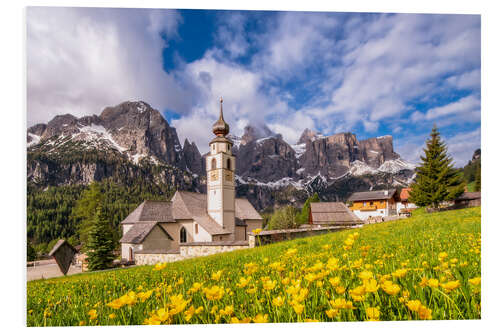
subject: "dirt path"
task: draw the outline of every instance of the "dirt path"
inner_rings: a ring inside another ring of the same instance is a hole
[[[35,263],[35,266],[27,267],[27,281],[36,280],[38,279],[58,277],[63,275],[55,261],[56,260],[50,259],[52,260],[46,260],[40,261]],[[71,265],[67,275],[71,275],[81,273],[81,267],[77,266]]]

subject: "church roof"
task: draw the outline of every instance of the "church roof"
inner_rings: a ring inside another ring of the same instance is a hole
[[[258,212],[257,212],[253,206],[248,200],[249,199],[240,198],[236,198],[235,201],[235,216],[243,220],[253,219],[258,220],[262,220],[262,218]]]
[[[168,201],[158,201],[146,200],[141,204],[120,223],[123,224],[132,224],[138,222],[144,221],[151,222],[153,221],[158,222],[176,222],[172,215],[172,208],[171,210],[172,203]]]
[[[344,224],[361,223],[361,221],[344,203],[338,202],[313,202],[310,206],[313,224]]]
[[[147,236],[153,229],[157,224],[157,222],[136,222],[130,229],[120,240],[120,243],[127,243],[138,244],[142,243]],[[169,239],[173,240],[173,238],[160,226],[160,228],[166,235]]]

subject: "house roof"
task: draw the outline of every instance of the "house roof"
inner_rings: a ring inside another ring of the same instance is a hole
[[[158,222],[138,222],[133,225],[127,233],[120,239],[120,243],[126,243],[139,244],[143,242],[145,238],[149,235],[156,225],[162,230],[169,239],[174,240],[162,227],[158,225]]]
[[[176,222],[172,214],[172,203],[168,201],[161,201],[145,200],[120,223],[123,224],[132,224],[138,222],[150,222],[154,221],[159,222]]]
[[[345,204],[340,202],[318,202],[316,203],[312,202],[310,208],[311,208],[312,222],[314,224],[323,224],[327,223],[331,224],[344,223],[361,223],[361,221],[355,214],[351,212]]]
[[[410,188],[404,188],[401,190],[400,197],[401,201],[408,201],[411,190]]]
[[[394,196],[396,192],[396,189],[391,189],[387,190],[381,190],[375,191],[359,192],[353,193],[348,199],[348,201],[358,201],[377,200],[381,200],[388,199]]]
[[[481,197],[481,192],[465,192],[459,196],[456,200],[469,200],[480,199]]]

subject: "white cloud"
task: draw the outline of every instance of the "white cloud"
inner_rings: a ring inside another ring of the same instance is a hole
[[[473,152],[477,149],[481,147],[481,132],[480,128],[478,128],[469,132],[460,133],[450,137],[447,137],[444,139],[447,144],[448,148],[448,153],[453,157],[454,161],[456,167],[462,167],[472,158]]]
[[[30,7],[27,11],[27,95],[28,125],[49,120],[58,114],[69,113],[79,116],[99,113],[104,107],[117,104],[127,100],[145,100],[154,107],[161,109],[167,106],[181,110],[188,108],[186,93],[178,87],[173,78],[161,70],[162,64],[161,50],[164,45],[158,32],[163,32],[168,36],[175,37],[177,24],[181,21],[178,12],[167,10],[140,10],[80,8]]]
[[[465,97],[464,97],[455,102],[450,103],[444,106],[433,108],[428,110],[425,117],[428,120],[455,115],[468,113],[470,117],[470,113],[480,110],[481,103],[478,97],[474,95],[470,95]]]
[[[351,18],[357,22],[348,33],[344,44],[349,46],[349,50],[345,50],[343,57],[343,79],[340,86],[331,86],[331,101],[324,109],[324,115],[338,113],[343,114],[350,127],[358,123],[389,121],[393,122],[403,117],[409,109],[409,104],[412,100],[427,98],[437,93],[444,76],[454,73],[459,76],[468,71],[471,66],[478,68],[480,64],[480,46],[479,41],[480,21],[479,16],[452,15],[446,16],[397,14],[399,15],[382,15],[373,20],[359,21],[357,17]],[[455,80],[457,84],[472,86],[479,83],[473,79],[477,74],[473,70],[470,76]],[[367,34],[363,39],[362,32]]]
[[[257,43],[261,49],[258,55],[253,58],[253,67],[263,72],[271,79],[285,80],[292,78],[297,79],[297,76],[304,74],[303,70],[307,68],[320,59],[327,59],[331,56],[335,46],[335,39],[330,34],[339,22],[333,16],[323,13],[280,12],[277,17],[276,22],[270,22],[268,28],[268,32],[262,35],[257,36]],[[330,50],[330,52],[323,52],[326,50]]]
[[[471,71],[449,77],[446,81],[452,86],[461,89],[478,89],[480,86],[481,76],[480,69],[476,69]]]
[[[207,52],[203,58],[186,65],[182,72],[175,73],[184,81],[191,83],[198,94],[197,99],[197,105],[179,119],[171,121],[173,125],[178,128],[178,133],[182,141],[186,136],[191,140],[195,141],[201,152],[208,148],[208,142],[212,139],[211,127],[219,115],[219,97],[223,97],[224,118],[230,125],[231,134],[242,135],[244,126],[249,123],[259,126],[268,115],[287,115],[288,107],[279,97],[263,93],[261,89],[263,82],[261,75],[236,64],[228,62],[224,63],[217,60],[212,52]],[[188,129],[193,125],[197,132]]]

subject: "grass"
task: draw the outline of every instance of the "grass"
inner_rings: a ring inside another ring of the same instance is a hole
[[[76,275],[55,279],[32,281],[27,283],[27,326],[111,325],[262,322],[398,320],[439,319],[480,319],[480,279],[481,217],[480,207],[429,214],[419,213],[408,219],[366,226],[360,229],[349,230],[273,244],[257,248],[192,259],[179,262]]]

